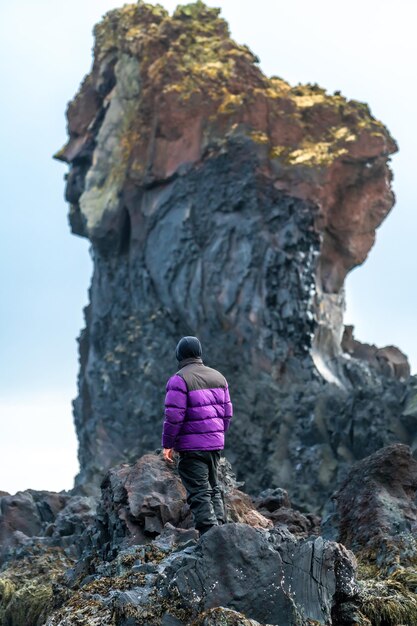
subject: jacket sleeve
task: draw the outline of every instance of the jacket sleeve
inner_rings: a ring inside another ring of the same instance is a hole
[[[173,448],[174,446],[176,437],[184,420],[187,406],[187,396],[188,390],[184,379],[180,376],[176,374],[168,380],[166,387],[165,406],[165,416],[163,425],[162,440],[162,448]]]
[[[233,415],[233,406],[231,401],[230,396],[228,385],[226,382],[225,392],[224,411],[223,422],[224,420],[224,432],[228,432],[227,431],[230,425],[231,419]]]

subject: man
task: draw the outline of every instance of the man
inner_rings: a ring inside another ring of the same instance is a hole
[[[168,463],[174,463],[173,454],[174,450],[179,453],[178,471],[187,493],[187,500],[194,518],[195,527],[203,534],[213,526],[226,522],[224,505],[217,474],[221,451],[224,447],[224,433],[228,430],[233,412],[227,381],[220,372],[204,365],[202,358],[202,348],[199,339],[190,335],[181,339],[176,348],[176,356],[179,366],[177,373],[169,378],[166,386],[165,411],[162,438],[163,456]]]

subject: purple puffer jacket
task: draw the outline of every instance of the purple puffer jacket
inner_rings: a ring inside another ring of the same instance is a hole
[[[221,373],[204,365],[201,358],[189,358],[180,362],[181,369],[168,380],[166,388],[165,407],[165,415],[162,438],[162,448],[173,448],[177,451],[190,450],[216,450],[224,448],[224,433],[228,430],[233,412],[227,381]]]

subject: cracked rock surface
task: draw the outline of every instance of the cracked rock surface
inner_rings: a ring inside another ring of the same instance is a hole
[[[187,555],[179,555],[165,572],[160,587],[167,594],[179,594],[190,606],[199,611],[219,606],[232,608],[262,623],[279,624],[283,626],[315,620],[319,623],[328,623],[331,619],[331,611],[337,587],[342,585],[342,567],[344,571],[344,578],[349,577],[352,596],[354,589],[354,556],[343,547],[319,537],[311,541],[297,542],[291,534],[283,531],[269,532],[238,524],[230,524],[212,529],[203,537],[194,551]]]

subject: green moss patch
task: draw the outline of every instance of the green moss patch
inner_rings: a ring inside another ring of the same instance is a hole
[[[398,568],[388,576],[373,563],[360,562],[358,569],[358,580],[360,605],[359,606],[360,614],[369,621],[372,626],[410,626],[417,623],[417,570],[413,568]]]
[[[44,548],[37,554],[13,561],[0,573],[0,625],[15,626],[32,626],[42,622],[52,609],[54,598],[54,585],[61,574],[74,563],[58,548]]]

